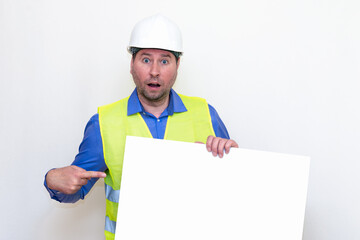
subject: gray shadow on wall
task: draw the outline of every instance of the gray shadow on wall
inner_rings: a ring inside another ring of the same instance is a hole
[[[94,186],[85,198],[84,200],[80,200],[73,204],[59,203],[49,198],[49,203],[48,210],[40,223],[39,227],[36,231],[37,239],[40,240],[65,240],[63,239],[72,240],[84,239],[91,240],[96,240],[105,239],[104,234],[105,210],[105,203],[104,182],[101,178]]]

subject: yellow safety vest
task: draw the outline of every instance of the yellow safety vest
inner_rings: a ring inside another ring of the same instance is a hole
[[[136,136],[153,138],[144,120],[139,113],[127,116],[128,97],[117,102],[98,108],[100,130],[102,138],[104,156],[105,162],[108,168],[105,180],[106,208],[105,235],[107,240],[113,240],[115,237],[115,232],[117,215],[121,181],[125,142],[126,136]],[[208,136],[211,135],[215,136],[207,103],[204,99],[195,97],[189,97],[179,94],[179,95],[188,111],[175,114],[168,116],[167,124],[165,132],[164,139],[188,142],[195,142],[197,141],[205,143]]]

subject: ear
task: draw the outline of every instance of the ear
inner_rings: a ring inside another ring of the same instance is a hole
[[[132,75],[133,64],[133,60],[134,60],[132,56],[130,63],[130,72]]]
[[[180,66],[180,62],[181,58],[179,56],[177,63],[177,71],[179,67]]]

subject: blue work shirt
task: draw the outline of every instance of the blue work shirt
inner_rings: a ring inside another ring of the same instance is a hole
[[[100,133],[99,118],[98,114],[94,114],[88,122],[84,132],[84,136],[79,148],[79,152],[76,156],[72,164],[82,168],[88,171],[106,171],[107,167],[104,159],[103,152],[102,138]],[[187,110],[178,94],[172,89],[171,89],[168,107],[162,113],[158,119],[152,114],[145,111],[139,100],[136,89],[135,89],[129,98],[128,103],[128,115],[140,113],[147,125],[153,137],[154,138],[163,139],[166,127],[168,116],[175,113],[188,111]],[[93,178],[76,193],[69,195],[50,189],[47,184],[45,179],[44,185],[50,194],[51,198],[60,202],[64,202],[73,203],[84,198],[99,178]],[[208,105],[214,131],[216,136],[229,139],[229,135],[225,126],[214,108],[210,105]]]

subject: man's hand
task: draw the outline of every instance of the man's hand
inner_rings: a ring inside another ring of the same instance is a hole
[[[73,165],[65,167],[51,170],[50,170],[46,176],[46,180],[47,184],[50,189],[59,191],[65,194],[73,194],[77,192],[82,186],[87,184],[88,180],[92,178],[103,178],[107,175],[103,172],[91,171],[87,171],[82,168]]]
[[[221,138],[219,137],[209,136],[207,139],[206,146],[207,150],[212,153],[216,158],[217,154],[220,158],[222,158],[224,154],[224,149],[225,151],[225,153],[228,154],[230,150],[231,146],[232,147],[238,148],[238,145],[234,140]]]

